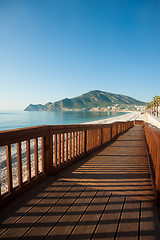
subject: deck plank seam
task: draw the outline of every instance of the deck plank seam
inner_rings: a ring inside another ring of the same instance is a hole
[[[44,240],[53,229],[56,225],[66,213],[73,205],[76,201],[82,194],[85,190],[86,190],[87,186],[85,187],[84,188],[80,193],[70,205],[63,213],[56,222],[47,233],[43,238],[43,240]]]
[[[108,199],[105,204],[101,214],[94,229],[90,238],[90,240],[92,240],[96,231],[97,228],[99,224],[104,213],[106,209],[110,199],[112,195],[112,192],[108,197]]]
[[[141,200],[140,202],[140,206],[139,213],[139,217],[138,230],[138,240],[140,240],[140,236],[141,238],[140,234],[141,228],[140,230],[141,220]]]
[[[116,240],[118,232],[119,226],[120,224],[123,211],[126,200],[126,196],[125,195],[122,207],[118,221],[117,227],[115,233],[114,240]]]
[[[89,207],[97,195],[99,191],[98,189],[95,194],[92,198],[90,202],[89,202],[81,215],[76,223],[72,229],[70,233],[66,239],[66,240],[70,240],[69,239],[73,232],[76,227],[82,218]]]
[[[50,209],[56,205],[70,190],[77,184],[75,183],[60,197],[53,205],[52,205],[47,209],[45,213],[40,216],[37,220],[38,221],[36,221],[32,224],[33,225],[29,227],[19,239],[22,239],[24,235],[25,237],[26,233],[28,233],[34,226],[35,225],[37,224],[42,217],[46,215],[46,213],[48,213]]]
[[[12,228],[14,225],[15,224],[20,220],[27,214],[35,207],[42,201],[46,198],[52,193],[58,189],[64,182],[67,182],[65,181],[62,182],[50,192],[44,197],[42,198],[35,204],[30,208],[23,214],[18,218],[8,227],[1,233],[0,234],[1,237],[6,231],[7,233],[8,229]]]
[[[7,211],[7,215],[11,214],[10,213],[11,211],[12,213],[14,209],[15,210],[18,206],[18,208],[22,206],[28,202],[28,199],[25,198],[20,204],[18,203],[16,203],[16,205]],[[30,198],[32,198],[38,194],[39,192],[39,191],[35,193],[34,191],[30,196]],[[0,222],[1,220],[2,219],[4,218],[3,213],[0,217]],[[59,185],[63,184],[63,182],[67,182],[66,181],[65,179],[62,183],[62,181],[61,182],[58,186],[61,186]],[[46,184],[45,187],[43,186],[45,188],[46,188]]]

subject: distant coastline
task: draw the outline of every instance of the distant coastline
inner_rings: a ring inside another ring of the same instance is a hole
[[[24,111],[52,111],[56,112],[61,111],[72,112],[70,111],[97,112],[121,112],[138,110],[142,110],[147,104],[147,103],[140,101],[128,96],[117,94],[106,92],[105,92],[98,90],[94,90],[77,97],[69,99],[67,98],[61,100],[56,102],[49,102],[43,105],[41,104],[31,104],[27,107],[26,107]]]
[[[110,110],[106,108],[98,108],[82,109],[74,109],[64,108],[60,110],[51,110],[54,112],[109,112],[107,113],[112,112],[112,113],[117,112],[131,112],[131,110],[127,110],[123,109],[119,110],[121,109],[114,110],[112,109]],[[23,111],[37,111],[41,112],[45,111],[50,112],[50,110],[39,110],[41,109],[37,110],[26,110],[26,109]]]

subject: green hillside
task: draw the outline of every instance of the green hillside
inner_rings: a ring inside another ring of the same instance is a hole
[[[117,105],[122,106],[132,105],[141,106],[146,105],[146,103],[124,95],[115,94],[107,92],[100,91],[98,90],[94,90],[77,97],[69,99],[67,98],[64,99],[53,103],[50,102],[44,105],[39,104],[37,105],[30,104],[25,110],[26,111],[57,111],[78,110],[88,110],[94,108],[106,108],[109,106],[113,106]]]

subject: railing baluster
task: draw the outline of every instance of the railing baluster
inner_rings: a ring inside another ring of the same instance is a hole
[[[86,131],[87,135],[86,133],[86,139],[87,145],[86,143],[87,149],[86,147],[87,153],[90,149],[90,145],[89,147],[90,139],[90,131],[88,130]]]
[[[29,183],[31,180],[31,169],[30,154],[30,140],[27,140],[26,143],[27,158],[27,179]]]
[[[83,156],[83,150],[84,136],[84,131],[81,131],[81,153]]]
[[[83,131],[81,131],[81,148],[80,153],[83,154]]]
[[[70,137],[69,141],[70,139],[69,143],[70,141],[69,148],[69,160],[71,160],[72,154],[72,132],[69,133],[69,139]]]
[[[96,148],[99,144],[99,129],[98,130],[97,128],[95,137],[96,141]]]
[[[62,135],[62,165],[64,162],[64,132]]]
[[[75,153],[75,132],[73,132],[72,141],[72,156],[74,159]]]
[[[91,135],[92,141],[92,146],[91,150],[93,150],[94,146],[94,130],[92,128],[92,137]]]
[[[58,134],[58,165],[61,165],[61,134]]]
[[[35,177],[38,178],[38,139],[36,138],[35,137],[34,142],[35,156]]]
[[[66,162],[68,162],[68,133],[66,133]]]
[[[91,149],[91,143],[92,145],[91,138],[91,130],[88,130],[88,151],[92,150]]]
[[[87,153],[86,152],[86,138],[85,140],[86,136],[86,131],[83,131],[83,154]]]
[[[17,143],[17,159],[18,173],[18,184],[20,188],[22,185],[22,180],[23,182],[22,177],[22,161],[21,146],[21,142]]]
[[[54,158],[55,162],[55,167],[57,167],[57,134],[55,134],[54,139],[54,146],[55,153],[54,156],[55,154]]]
[[[43,136],[41,139],[41,150],[42,164],[42,173],[45,173],[45,141]]]
[[[77,130],[75,133],[75,156],[79,155],[78,154],[77,149]]]
[[[8,192],[11,193],[13,189],[12,180],[12,170],[11,155],[11,145],[7,145],[6,147],[6,151],[7,163],[7,170],[8,184]]]
[[[103,146],[104,140],[104,132],[106,136],[105,130],[106,129],[102,127],[101,132],[101,143]]]
[[[80,137],[80,130],[78,133],[78,149],[79,147],[78,151],[79,155],[81,154],[80,151],[80,143],[81,145],[80,139],[81,135]]]

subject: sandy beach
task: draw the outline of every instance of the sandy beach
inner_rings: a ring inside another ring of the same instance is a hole
[[[158,118],[148,113],[143,113],[145,114],[141,114],[138,119],[138,120],[142,120],[152,125],[153,126],[158,127],[156,128],[160,128],[160,118]]]
[[[135,111],[131,112],[129,112],[126,114],[116,117],[109,118],[101,120],[99,120],[86,123],[89,124],[109,124],[115,122],[121,121],[123,122],[130,121],[134,120],[133,121],[137,119],[141,116],[141,112]]]
[[[124,115],[123,115],[116,117],[115,117],[101,120],[89,122],[86,124],[109,124],[114,122],[125,121],[123,122],[127,121],[142,120],[158,128],[160,128],[160,118],[158,118],[150,114],[145,112],[145,113],[142,114],[140,111],[132,111],[134,112],[130,112]]]

